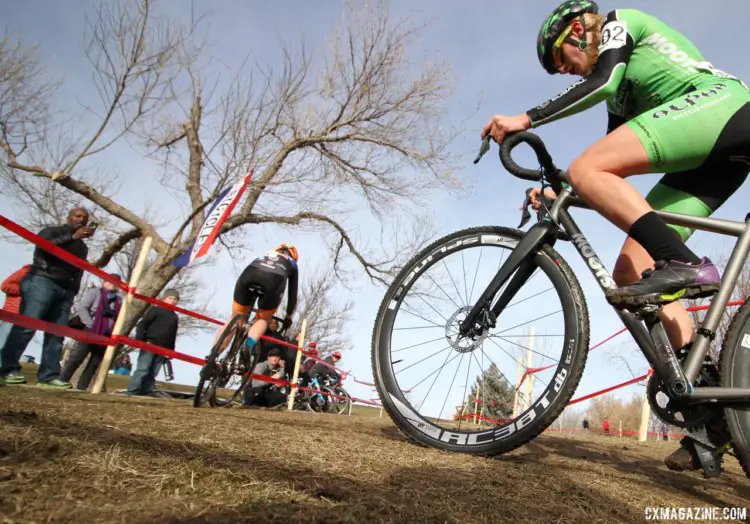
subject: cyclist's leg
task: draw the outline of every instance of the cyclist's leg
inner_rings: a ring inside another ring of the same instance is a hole
[[[252,284],[252,277],[255,267],[247,266],[237,279],[233,296],[232,313],[228,320],[218,330],[214,340],[214,345],[216,344],[221,334],[231,320],[237,315],[246,315],[253,300],[253,295],[248,289],[250,284]],[[228,336],[224,346],[229,343],[230,338]]]
[[[666,174],[645,198],[654,209],[695,216],[707,217],[713,214],[740,187],[747,177],[749,167],[726,159],[716,163],[709,163],[691,171]],[[625,286],[639,280],[643,271],[654,266],[654,261],[644,248],[629,236],[624,243],[613,272],[613,276],[618,286]],[[661,316],[663,323],[673,347],[682,348],[692,341],[694,330],[693,323],[683,305],[679,301],[664,306]],[[695,230],[683,226],[669,225],[670,229],[686,243]]]
[[[693,170],[666,174],[647,196],[647,200],[657,210],[702,217],[709,217],[721,207],[737,190],[745,181],[750,170],[750,166],[735,161],[722,154],[719,158],[709,158],[703,165]],[[675,348],[683,347],[692,341],[693,321],[680,301],[665,305],[662,316],[668,335]],[[695,230],[685,226],[668,225],[686,243]]]
[[[658,301],[673,300],[689,288],[704,292],[717,290],[720,280],[717,269],[708,260],[703,264],[652,210],[651,206],[623,178],[631,175],[662,170],[685,172],[702,165],[713,164],[713,160],[750,154],[750,126],[747,122],[750,115],[750,93],[740,82],[726,80],[677,99],[639,116],[616,130],[593,146],[570,166],[571,182],[576,190],[591,206],[632,237],[646,250],[652,259],[670,261],[652,273],[652,277],[608,293],[611,300],[647,299]]]
[[[616,262],[613,272],[613,277],[618,286],[626,286],[639,280],[643,271],[654,266],[654,261],[645,249],[637,242],[630,237],[627,237]],[[673,302],[664,306],[660,314],[661,319],[668,336],[674,348],[681,348],[691,342],[694,334],[694,327],[687,312],[680,302]]]
[[[248,331],[248,346],[252,348],[263,335],[268,327],[268,322],[272,317],[281,303],[286,284],[286,278],[282,275],[270,272],[264,272],[259,270],[255,276],[255,283],[264,289],[264,293],[258,303],[258,310],[256,314],[256,319]]]

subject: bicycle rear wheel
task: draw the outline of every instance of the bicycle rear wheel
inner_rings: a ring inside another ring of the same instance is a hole
[[[234,396],[230,393],[228,398],[221,389],[226,387],[234,376],[240,371],[239,362],[240,351],[245,341],[245,330],[240,328],[239,323],[242,315],[235,315],[224,328],[206,360],[200,375],[193,400],[193,407],[199,407],[207,402],[212,407],[221,407],[227,405],[233,400]]]
[[[351,402],[351,397],[342,387],[338,386],[331,388],[326,388],[333,394],[329,398],[329,409],[331,413],[338,414],[343,414],[347,413]]]
[[[723,344],[720,361],[720,372],[723,387],[729,387],[750,388],[750,303],[745,303],[735,312]],[[724,413],[735,453],[746,475],[750,478],[750,403],[739,403],[724,409]]]
[[[487,226],[462,230],[438,240],[415,256],[402,270],[384,296],[374,327],[372,345],[372,361],[375,380],[383,406],[398,428],[413,442],[446,450],[482,455],[492,455],[508,452],[528,442],[550,426],[563,410],[575,391],[584,369],[589,341],[589,324],[584,295],[574,274],[562,257],[549,245],[544,245],[524,262],[524,269],[514,273],[521,285],[499,316],[495,327],[472,339],[459,335],[458,326],[523,236],[523,232],[507,228]],[[558,355],[549,355],[551,346]]]
[[[255,365],[257,350],[247,351],[245,347],[246,334],[245,330],[235,329],[231,343],[229,347],[220,358],[220,373],[215,376],[214,384],[216,393],[211,400],[212,406],[217,407],[231,406],[235,401],[245,390],[251,382],[251,375]],[[233,320],[234,323],[241,315],[237,315]]]
[[[193,401],[193,407],[200,407],[207,402],[212,406],[215,406],[216,386],[222,379],[223,373],[221,367],[222,355],[226,356],[226,352],[234,347],[234,340],[237,333],[237,324],[239,321],[239,316],[234,316],[222,331],[217,341],[206,358],[206,362],[201,370],[199,379]]]

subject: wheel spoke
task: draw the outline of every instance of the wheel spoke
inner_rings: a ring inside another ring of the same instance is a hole
[[[390,353],[394,353],[402,351],[416,347],[424,345],[441,340],[446,339],[444,338],[446,337],[443,336],[424,342],[411,345],[400,349],[390,351],[392,352]]]
[[[445,259],[443,258],[442,257],[441,261],[446,270],[447,273],[459,297],[461,296],[457,286],[452,276],[445,263]]]
[[[553,360],[553,362],[557,363],[561,362],[559,360],[555,360],[551,357],[545,354],[539,352],[521,344],[519,344],[511,340],[507,340],[505,337],[489,335],[491,336],[488,338],[497,338],[504,341],[512,344],[524,350],[548,359]]]
[[[446,396],[444,400],[437,418],[439,421],[442,417],[442,414],[444,410],[454,383],[462,362],[465,354],[461,352],[461,357],[453,377],[450,385],[446,393]]]
[[[456,307],[460,309],[462,307],[457,303],[456,303],[454,299],[450,297],[443,287],[434,280],[431,275],[427,274],[424,275],[429,278],[443,293]]]
[[[556,314],[562,312],[562,309],[556,311],[533,319],[526,322],[521,323],[505,329],[495,334],[499,335],[517,327],[521,327]]]
[[[406,308],[405,304],[402,304],[401,308],[406,312],[434,326],[443,328],[444,326],[426,318],[414,312],[407,308]],[[405,328],[394,328],[394,330],[399,329],[407,329]]]
[[[427,360],[432,357],[445,351],[452,348],[451,347],[450,345],[449,345],[438,351],[406,367],[399,370],[398,371],[394,370],[394,374],[398,374],[418,364]]]
[[[442,366],[428,376],[417,384],[408,390],[413,390],[428,378],[434,374],[437,373],[428,391],[418,409],[421,410],[422,406],[429,395],[429,394],[440,375],[445,366],[450,362],[451,362],[457,358],[459,354],[457,352],[451,359],[451,353],[449,352]]]

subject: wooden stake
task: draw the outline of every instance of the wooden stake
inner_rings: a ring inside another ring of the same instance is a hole
[[[300,334],[298,341],[298,347],[295,361],[295,365],[293,374],[291,391],[290,392],[287,407],[289,411],[293,410],[294,402],[296,397],[298,377],[302,354],[302,350],[304,346],[304,342],[306,331],[306,317],[302,323]]]
[[[533,358],[534,334],[535,332],[533,324],[530,328],[529,344],[527,350],[527,359],[526,368],[527,372],[526,377],[528,381],[526,385],[526,409],[530,408],[532,400],[534,379],[535,378],[533,373],[528,373],[528,370],[532,368],[533,364]]]
[[[642,407],[641,421],[639,431],[639,435],[638,439],[641,443],[647,440],[648,427],[650,415],[650,406],[648,400],[648,394],[644,392],[644,395]]]
[[[129,290],[122,305],[112,331],[112,336],[118,335],[122,335],[122,327],[127,318],[127,313],[131,306],[133,299],[133,295],[136,289],[147,260],[148,255],[150,251],[152,242],[152,237],[148,236],[144,240],[135,266],[129,284]],[[115,346],[111,345],[106,348],[104,357],[100,366],[92,388],[92,393],[96,394],[100,393],[105,383],[111,363],[113,358]]]

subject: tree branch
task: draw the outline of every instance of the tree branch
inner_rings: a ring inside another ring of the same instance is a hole
[[[271,216],[251,215],[250,217],[244,218],[238,216],[232,217],[223,225],[220,234],[228,232],[242,225],[249,223],[261,224],[262,223],[273,223],[291,225],[299,225],[303,220],[308,220],[325,223],[332,227],[339,234],[341,242],[345,243],[351,253],[355,256],[371,279],[385,284],[389,284],[381,275],[389,275],[390,271],[382,269],[383,263],[369,263],[355,246],[345,228],[339,223],[328,216],[312,212],[300,212],[293,216]],[[337,250],[337,255],[334,261],[334,267],[337,267],[339,260],[338,255],[341,250]]]
[[[188,174],[186,188],[191,204],[191,209],[195,210],[201,208],[203,202],[201,192],[200,182],[203,153],[203,148],[199,136],[202,109],[201,104],[201,97],[199,93],[195,98],[191,109],[190,120],[186,123],[184,127],[189,149]],[[194,214],[192,221],[192,229],[195,233],[199,230],[202,224],[202,214]]]
[[[134,228],[122,234],[114,241],[105,247],[99,258],[92,264],[97,267],[101,268],[106,266],[114,256],[120,252],[128,243],[142,236],[140,229]]]

